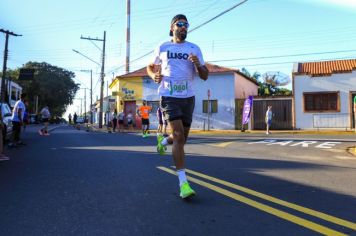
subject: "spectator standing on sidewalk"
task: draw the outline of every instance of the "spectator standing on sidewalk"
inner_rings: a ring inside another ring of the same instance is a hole
[[[23,121],[24,113],[26,109],[24,101],[25,101],[26,95],[25,93],[22,93],[19,100],[15,103],[12,114],[12,119],[13,131],[12,142],[11,142],[7,145],[10,147],[14,147],[18,145],[24,145],[24,143],[20,140],[21,136],[21,127],[23,123]]]
[[[130,110],[129,113],[126,115],[127,123],[129,130],[132,130],[133,128],[133,116]]]
[[[76,111],[73,116],[73,122],[76,127],[77,121],[78,115],[77,117]]]
[[[68,118],[69,126],[72,122],[72,117],[71,113],[69,113]]]
[[[114,109],[114,111],[112,115],[112,122],[113,132],[117,131],[116,130],[117,124],[117,109]]]
[[[125,115],[123,111],[119,113],[118,118],[119,128],[118,126],[118,131],[121,132],[124,130],[124,121]]]
[[[48,106],[46,106],[41,110],[40,114],[41,112],[42,123],[43,121],[44,125],[39,131],[39,134],[42,135],[49,135],[48,131],[48,127],[50,116],[50,114]]]
[[[266,134],[271,134],[270,130],[269,132],[270,128],[270,127],[272,123],[272,118],[273,114],[272,111],[272,107],[270,104],[267,109],[265,117],[266,127]]]

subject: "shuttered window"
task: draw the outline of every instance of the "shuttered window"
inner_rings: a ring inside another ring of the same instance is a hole
[[[218,100],[203,100],[203,113],[208,113],[208,104],[210,104],[210,108],[209,112],[212,113],[217,113],[218,111]]]
[[[309,112],[332,111],[338,112],[340,111],[339,104],[339,92],[319,92],[315,93],[305,93],[303,94],[304,100],[304,110],[305,112]]]

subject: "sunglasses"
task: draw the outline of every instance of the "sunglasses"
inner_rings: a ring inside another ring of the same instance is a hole
[[[176,25],[176,26],[180,28],[184,26],[186,28],[190,27],[189,26],[189,23],[180,21],[174,24]]]

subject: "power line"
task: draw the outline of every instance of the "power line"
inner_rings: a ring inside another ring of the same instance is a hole
[[[247,2],[249,0],[244,0],[236,4],[228,9],[222,12],[205,22],[188,31],[188,33],[192,32],[209,23],[214,20],[230,11],[243,4]],[[151,51],[131,61],[130,63],[141,59],[149,55],[154,51],[152,49]],[[126,65],[124,65],[119,67],[118,66],[115,70],[109,71],[112,72],[124,66]]]
[[[293,54],[281,55],[265,56],[259,57],[241,58],[230,59],[214,60],[208,62],[226,62],[230,61],[249,60],[261,59],[276,58],[290,57],[299,56],[303,56],[316,55],[331,54],[336,53],[355,52],[356,50],[356,49],[351,49],[353,50],[345,50],[335,51],[319,52],[307,53]]]

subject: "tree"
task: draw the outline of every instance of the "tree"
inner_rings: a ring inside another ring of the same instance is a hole
[[[44,62],[40,63],[36,62],[28,62],[21,68],[30,68],[35,69],[34,81],[23,81],[17,80],[16,82],[20,84],[23,88],[23,92],[27,93],[27,97],[29,102],[28,110],[34,112],[35,102],[37,95],[39,99],[38,104],[39,109],[47,105],[49,106],[52,115],[61,117],[64,113],[68,105],[72,104],[76,93],[79,88],[79,84],[76,84],[73,80],[75,73],[49,64]],[[20,68],[15,71],[10,71],[9,74],[17,77],[18,78]]]
[[[258,91],[258,95],[261,96],[270,96],[281,95],[283,96],[292,94],[292,91],[288,89],[284,88],[280,88],[269,83],[267,83],[261,80],[261,75],[258,71],[254,72],[252,76],[248,70],[242,67],[241,72],[242,73],[247,76],[256,80],[259,86]]]

